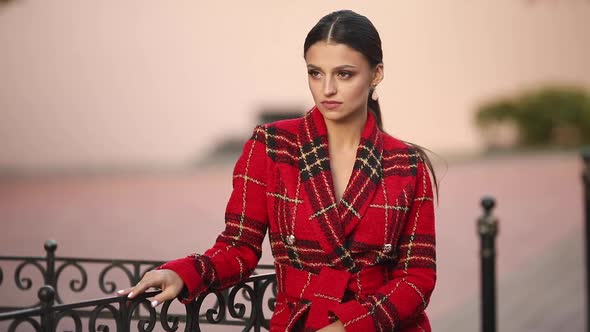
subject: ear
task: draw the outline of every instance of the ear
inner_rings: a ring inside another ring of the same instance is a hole
[[[373,72],[373,76],[371,82],[371,86],[375,87],[376,86],[383,80],[384,76],[384,67],[383,63],[379,63],[374,69]]]

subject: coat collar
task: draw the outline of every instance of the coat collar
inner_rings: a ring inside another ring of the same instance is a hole
[[[308,195],[312,213],[309,219],[318,227],[320,232],[327,241],[321,241],[325,246],[326,253],[333,253],[338,260],[348,269],[354,269],[354,263],[346,247],[346,239],[361,219],[368,207],[383,175],[381,166],[382,154],[382,134],[378,128],[373,113],[369,112],[361,137],[353,170],[347,186],[340,202],[336,202],[330,164],[327,129],[322,114],[315,106],[305,116],[299,127],[298,139],[300,144],[299,169],[304,188]]]

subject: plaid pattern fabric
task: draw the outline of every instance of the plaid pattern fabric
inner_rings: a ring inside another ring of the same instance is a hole
[[[226,288],[248,277],[257,264],[261,254],[261,245],[267,229],[277,272],[278,292],[275,310],[271,323],[271,331],[314,331],[339,318],[349,331],[431,331],[425,311],[436,280],[434,217],[431,181],[425,164],[414,149],[379,130],[371,113],[362,133],[352,174],[341,200],[336,201],[331,174],[327,130],[321,113],[315,107],[302,118],[281,121],[256,128],[234,168],[233,191],[227,206],[225,230],[219,236],[213,247],[201,255],[196,254],[164,264],[161,268],[172,268],[183,278],[186,288],[180,300],[187,302],[206,290]]]

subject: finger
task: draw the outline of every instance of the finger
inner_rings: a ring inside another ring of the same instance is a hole
[[[116,292],[117,295],[122,296],[128,295],[130,293],[134,290],[136,286],[131,286],[131,287],[118,290]],[[138,282],[138,284],[142,282],[144,280],[142,280]]]
[[[129,287],[131,288],[122,289],[117,291],[116,294],[120,296],[124,296],[129,294],[132,291],[133,287]]]
[[[126,296],[133,292],[136,286],[131,286],[131,287],[119,290],[116,293],[120,296]]]
[[[155,307],[164,302],[175,298],[177,293],[173,288],[174,287],[167,287],[160,293],[155,296],[154,297],[152,302],[151,303],[152,307]]]
[[[134,298],[139,294],[143,293],[148,289],[153,286],[154,286],[158,285],[157,281],[151,279],[147,279],[147,280],[142,279],[138,284],[131,288],[129,293],[126,295],[130,298]]]

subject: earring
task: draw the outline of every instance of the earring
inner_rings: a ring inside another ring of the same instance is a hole
[[[379,97],[379,96],[376,89],[376,85],[374,85],[371,90],[372,90],[371,99],[375,101],[378,101]]]

